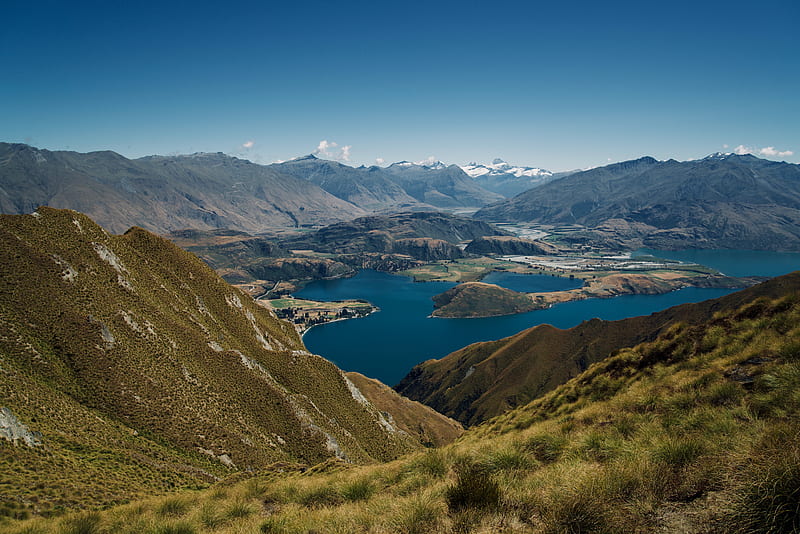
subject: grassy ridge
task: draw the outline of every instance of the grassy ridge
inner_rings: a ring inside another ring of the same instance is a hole
[[[213,489],[127,505],[98,514],[69,516],[57,521],[36,520],[8,530],[12,532],[285,532],[454,532],[682,532],[693,533],[796,532],[800,527],[797,499],[800,487],[800,293],[795,290],[774,298],[758,298],[737,307],[721,310],[700,324],[675,323],[654,340],[619,351],[534,402],[471,429],[455,444],[375,466],[347,467],[331,463],[325,470],[259,474],[246,481],[217,484]]]
[[[332,363],[306,352],[295,329],[222,280],[200,260],[158,236],[135,227],[122,236],[110,235],[86,217],[73,211],[42,208],[34,215],[0,216],[0,403],[31,430],[42,434],[40,447],[16,446],[0,438],[0,501],[36,513],[50,513],[76,506],[94,507],[184,487],[202,486],[238,470],[262,469],[277,461],[313,464],[335,457],[354,462],[387,460],[421,445],[407,435],[392,428],[381,413],[354,393],[352,386]]]

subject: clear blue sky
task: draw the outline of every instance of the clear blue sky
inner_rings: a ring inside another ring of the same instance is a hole
[[[136,2],[7,2],[2,9],[0,88],[0,141],[25,142],[42,148],[84,151],[111,149],[129,157],[217,150],[265,163],[313,152],[323,140],[337,144],[323,151],[356,164],[437,158],[449,163],[485,162],[495,158],[557,170],[586,167],[648,155],[661,159],[694,159],[715,151],[749,150],[776,159],[800,162],[800,2],[794,0],[751,2],[549,1],[371,2],[307,2],[171,3],[166,6]]]

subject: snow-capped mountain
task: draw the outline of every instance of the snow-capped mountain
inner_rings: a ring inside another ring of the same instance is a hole
[[[475,180],[481,187],[509,198],[529,189],[533,188],[559,177],[550,171],[536,167],[518,166],[512,165],[497,157],[489,164],[471,163],[461,168],[464,172]]]
[[[431,158],[425,160],[416,162],[411,162],[405,160],[393,163],[390,167],[394,166],[406,168],[415,167],[422,167],[433,170],[439,170],[446,169],[448,165],[438,160],[434,160]]]
[[[553,172],[541,168],[521,166],[513,166],[498,157],[489,164],[479,164],[474,162],[461,167],[467,174],[474,178],[487,175],[494,176],[498,176],[510,174],[518,178],[525,177],[549,177],[553,175]]]

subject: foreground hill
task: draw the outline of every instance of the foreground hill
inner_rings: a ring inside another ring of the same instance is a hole
[[[19,524],[12,532],[232,532],[489,533],[621,533],[747,534],[797,532],[800,524],[797,496],[800,488],[800,293],[788,285],[785,293],[721,312],[694,325],[676,324],[650,342],[619,351],[534,402],[470,430],[454,444],[384,464],[352,467],[330,465],[326,473],[258,473],[246,481],[221,483],[213,489],[139,502],[98,513],[75,514],[56,520],[36,520]]]
[[[474,425],[531,401],[577,375],[593,363],[604,359],[614,351],[653,339],[676,323],[698,324],[719,311],[732,309],[761,297],[774,298],[785,293],[800,290],[800,271],[714,300],[677,306],[646,316],[614,321],[592,319],[565,331],[549,325],[540,325],[500,340],[473,344],[437,360],[429,360],[415,366],[396,387],[397,391],[467,425]]]
[[[5,502],[13,501],[42,512],[63,506],[100,505],[179,487],[205,484],[236,471],[263,469],[276,461],[313,464],[332,458],[353,462],[387,460],[420,446],[419,441],[395,427],[390,418],[372,405],[335,365],[306,351],[294,328],[224,282],[195,256],[142,229],[133,228],[121,236],[110,235],[85,216],[72,211],[41,208],[32,215],[0,215],[0,439],[0,494]]]
[[[484,208],[476,213],[474,217],[484,220],[531,222],[546,224],[580,224],[592,230],[573,236],[574,240],[613,247],[694,248],[722,248],[768,250],[800,250],[800,165],[765,160],[749,155],[715,155],[701,160],[680,162],[674,160],[660,161],[647,157],[577,173],[526,192],[512,199]]]
[[[162,234],[187,228],[206,230],[228,228],[253,234],[263,232],[272,227],[293,227],[331,223],[363,215],[366,211],[327,192],[312,183],[281,173],[270,167],[255,164],[219,153],[169,157],[155,156],[132,160],[110,151],[86,153],[41,150],[22,144],[0,143],[0,212],[14,214],[31,213],[40,205],[72,209],[85,213],[111,232],[120,233],[134,225]]]

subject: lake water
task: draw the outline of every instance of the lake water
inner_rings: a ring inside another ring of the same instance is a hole
[[[792,252],[776,252],[733,250],[698,250],[668,251],[649,249],[639,249],[633,255],[653,255],[661,258],[701,264],[716,269],[724,274],[731,276],[767,276],[772,277],[782,275],[800,269],[800,253]]]

